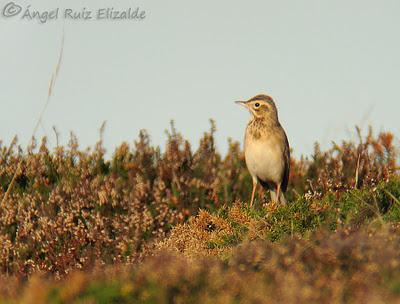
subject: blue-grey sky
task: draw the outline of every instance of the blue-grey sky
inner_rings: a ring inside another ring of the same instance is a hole
[[[354,126],[358,124],[365,128],[371,124],[376,131],[389,130],[399,134],[398,115],[400,108],[400,0],[342,0],[210,1],[162,1],[150,0],[128,1],[52,1],[13,0],[23,8],[19,16],[0,18],[0,87],[0,139],[8,144],[14,135],[18,135],[22,144],[26,145],[46,100],[50,78],[57,62],[63,29],[65,33],[64,57],[53,95],[43,117],[37,136],[47,135],[51,144],[56,142],[51,126],[56,126],[61,135],[61,143],[67,143],[70,130],[76,133],[83,147],[93,146],[99,137],[98,130],[103,121],[107,121],[105,144],[110,152],[123,141],[134,142],[140,129],[147,129],[154,144],[163,146],[170,119],[174,119],[178,130],[196,146],[203,132],[209,128],[209,117],[217,121],[217,145],[222,152],[226,152],[228,136],[241,141],[249,115],[244,109],[234,104],[235,100],[248,98],[262,92],[273,96],[278,106],[280,119],[296,155],[311,153],[314,141],[319,140],[325,148],[334,140],[354,138]],[[79,20],[65,20],[62,15],[64,8],[79,11],[84,8],[94,13],[99,9],[112,7],[116,10],[139,7],[147,15],[143,21]],[[30,9],[42,11],[60,8],[59,18],[43,24],[33,20],[21,19],[21,14],[30,5]],[[0,7],[2,11],[9,1],[1,0]]]

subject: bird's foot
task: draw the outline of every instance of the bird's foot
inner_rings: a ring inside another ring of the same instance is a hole
[[[268,203],[264,203],[263,206],[265,208],[266,208],[268,213],[274,213],[277,209],[279,207],[279,203],[278,203],[275,201],[269,201]]]

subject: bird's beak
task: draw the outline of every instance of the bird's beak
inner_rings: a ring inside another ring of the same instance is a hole
[[[246,107],[246,101],[235,101],[235,103]]]

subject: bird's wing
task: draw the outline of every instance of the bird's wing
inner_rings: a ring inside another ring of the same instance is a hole
[[[281,188],[284,192],[286,192],[289,180],[290,166],[290,149],[288,140],[284,130],[282,130],[285,141],[284,154],[284,163],[285,161],[284,173],[282,181]]]

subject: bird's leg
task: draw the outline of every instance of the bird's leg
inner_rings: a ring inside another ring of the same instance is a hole
[[[280,182],[277,186],[276,199],[276,203],[279,203],[280,202],[281,190],[281,186]]]
[[[251,208],[253,205],[254,198],[257,185],[257,179],[255,178],[253,178],[253,186],[251,199],[250,206]]]

